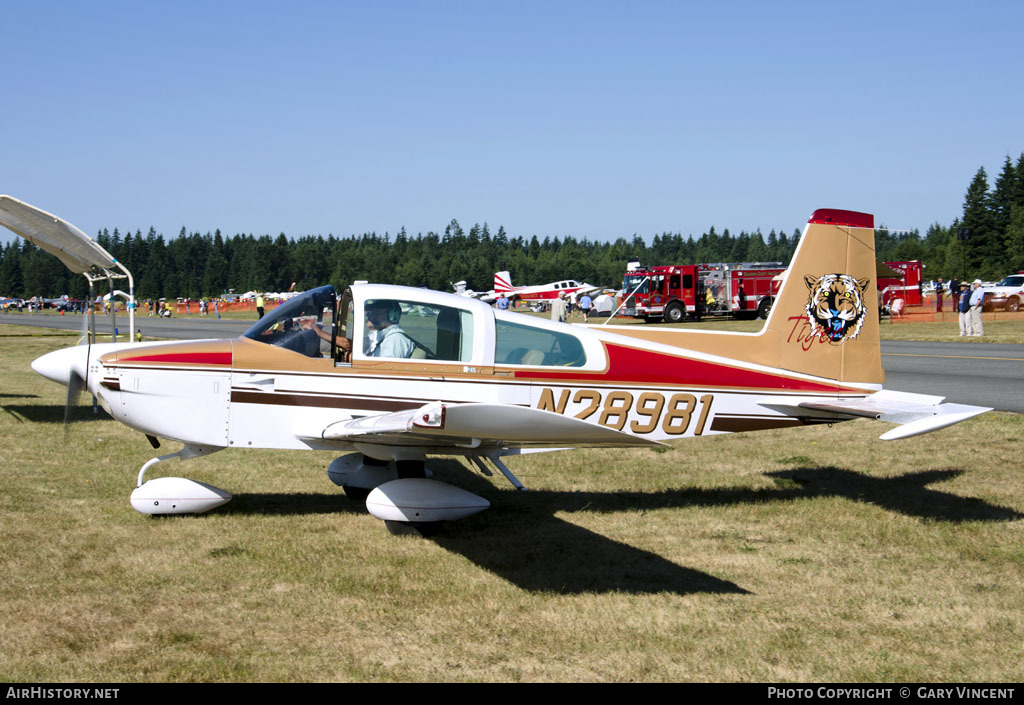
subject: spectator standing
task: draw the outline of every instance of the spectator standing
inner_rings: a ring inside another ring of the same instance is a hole
[[[565,322],[566,318],[566,305],[564,292],[560,292],[557,298],[553,299],[551,305],[551,320],[557,322]]]
[[[958,302],[958,314],[960,333],[961,337],[973,335],[973,330],[971,316],[970,297],[966,291],[961,294],[958,292],[956,299]]]
[[[969,300],[971,315],[972,331],[971,335],[975,337],[980,337],[984,335],[983,325],[981,316],[984,299],[984,292],[981,287],[982,283],[980,279],[976,279],[972,285],[972,292]]]
[[[952,306],[953,310],[958,312],[960,311],[959,302],[961,291],[961,284],[958,279],[954,278],[949,281],[949,289],[952,301]]]
[[[585,293],[579,300],[579,306],[582,313],[585,323],[589,323],[589,315],[593,305],[592,299],[588,293]]]

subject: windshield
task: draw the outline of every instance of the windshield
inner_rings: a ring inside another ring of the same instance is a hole
[[[328,285],[300,294],[271,311],[245,332],[242,337],[284,348],[312,357],[319,357],[322,353],[321,342],[327,347],[325,354],[329,354],[333,323],[333,313],[336,299],[334,286]],[[326,335],[318,335],[318,331],[326,331]]]
[[[649,279],[647,275],[636,275],[625,277],[623,287],[626,294],[639,293],[647,293],[648,291]]]
[[[996,286],[1024,286],[1024,275],[1013,275],[1007,277]]]

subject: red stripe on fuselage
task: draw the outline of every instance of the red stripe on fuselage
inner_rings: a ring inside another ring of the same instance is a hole
[[[749,370],[733,366],[637,349],[620,345],[605,343],[610,362],[609,368],[605,373],[589,374],[582,371],[573,372],[515,371],[516,378],[571,380],[584,383],[588,381],[607,383],[621,382],[628,383],[681,385],[688,387],[700,387],[793,390],[815,392],[860,391],[846,388],[837,383],[821,383],[789,377],[783,375]]]
[[[158,362],[178,364],[198,364],[232,366],[232,352],[212,352],[208,353],[192,352],[185,353],[167,353],[126,357],[121,357],[116,361],[120,363],[141,362]]]
[[[551,299],[557,298],[559,294],[564,293],[567,295],[574,293],[580,290],[580,288],[571,288],[556,290],[554,289],[528,293],[522,293],[511,291],[504,293],[514,293],[519,299],[524,300]]]

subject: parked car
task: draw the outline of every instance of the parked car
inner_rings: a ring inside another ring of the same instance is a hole
[[[993,286],[984,288],[985,299],[983,305],[983,310],[992,310],[1001,309],[1013,312],[1018,311],[1024,298],[1024,272],[1008,276]]]

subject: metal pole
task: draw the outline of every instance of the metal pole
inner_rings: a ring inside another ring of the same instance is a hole
[[[648,275],[636,286],[632,292],[623,298],[622,302],[609,316],[608,320],[601,324],[602,326],[608,324],[625,304],[629,297],[635,294],[638,289],[646,282],[650,279],[650,275]]]
[[[113,279],[108,272],[109,293],[109,297],[108,301],[110,318],[112,333],[112,342],[116,344],[117,330],[116,325],[115,306],[116,302],[115,300]]]

